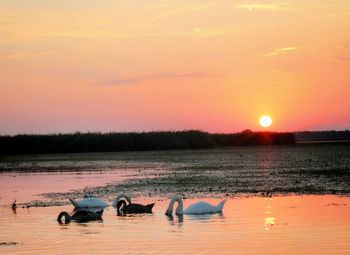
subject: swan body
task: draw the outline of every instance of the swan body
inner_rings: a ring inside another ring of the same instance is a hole
[[[72,216],[70,215],[66,212],[61,212],[58,216],[57,221],[61,224],[63,223],[62,219],[64,216],[65,220],[65,224],[67,224],[71,222],[71,221],[75,221],[79,223],[87,222],[91,221],[102,220],[103,209],[95,212],[86,210],[79,210],[75,212]]]
[[[175,197],[170,202],[165,214],[169,216],[172,215],[175,202],[179,203],[175,211],[175,213],[178,215],[188,214],[189,215],[204,214],[208,214],[221,213],[225,204],[226,200],[221,201],[218,205],[215,206],[203,201],[200,201],[193,204],[184,210],[183,207],[183,202],[181,198]]]
[[[107,207],[110,205],[100,199],[93,197],[88,197],[77,201],[70,198],[69,199],[75,208],[75,209],[84,208],[102,208]],[[118,196],[117,196],[111,205],[115,207],[117,203],[120,199],[124,197],[130,204],[131,202],[131,198],[123,194],[122,194]]]
[[[92,197],[87,197],[89,198],[84,198],[80,200],[76,201],[70,198],[69,199],[70,201],[76,209],[81,208],[87,208],[106,207],[109,205],[100,199]]]
[[[222,209],[225,202],[223,201],[218,204],[220,205],[215,206],[210,204],[206,202],[201,201],[199,202],[198,202],[189,206],[189,207],[184,210],[184,214],[210,214],[222,212]]]
[[[156,204],[154,203],[146,205],[131,203],[127,204],[125,200],[119,200],[119,201],[117,204],[117,211],[118,215],[127,214],[133,214],[148,213],[152,213],[153,206]]]

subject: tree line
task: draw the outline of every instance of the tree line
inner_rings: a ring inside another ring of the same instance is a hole
[[[227,146],[262,145],[277,144],[291,144],[295,143],[295,138],[293,133],[259,132],[254,132],[247,130],[239,133],[227,134],[212,134],[205,132],[193,130],[187,131],[170,131],[148,132],[110,133],[83,133],[59,134],[37,135],[28,134],[11,136],[0,136],[0,154],[27,154],[50,153],[100,152],[125,151],[169,150],[190,149],[203,149]]]

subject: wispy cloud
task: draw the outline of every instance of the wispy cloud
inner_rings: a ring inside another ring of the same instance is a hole
[[[197,27],[193,27],[192,30],[192,35],[198,38],[218,37],[229,35],[234,33],[235,32],[233,29],[229,30],[221,30],[217,29],[213,30],[208,29],[204,29]]]
[[[44,56],[51,54],[51,52],[47,51],[42,51],[40,52],[20,52],[4,53],[0,53],[0,59],[20,59],[33,57]]]
[[[234,5],[235,8],[242,9],[247,9],[250,11],[258,10],[263,11],[284,11],[291,10],[292,8],[292,6],[290,4],[286,3],[251,3],[249,4],[244,4]]]
[[[341,57],[336,57],[336,60],[341,61],[350,61],[350,56],[339,56]]]
[[[348,45],[342,45],[338,46],[339,49],[343,49],[347,50],[350,49],[350,44]]]
[[[163,73],[153,74],[142,76],[128,78],[122,79],[117,78],[117,79],[108,80],[95,83],[91,84],[93,85],[106,86],[111,86],[126,85],[135,84],[144,81],[148,80],[163,79],[168,79],[189,78],[197,78],[208,77],[212,77],[216,76],[216,75],[203,72],[193,72],[191,73]]]
[[[297,47],[291,46],[289,47],[285,47],[276,49],[269,53],[264,55],[265,56],[269,57],[283,55],[302,49],[302,47]]]

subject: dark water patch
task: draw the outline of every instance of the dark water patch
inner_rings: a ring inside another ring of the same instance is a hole
[[[27,203],[21,203],[17,205],[17,208],[28,209],[32,207],[44,207],[59,206],[66,205],[70,203],[66,201],[49,201],[35,200]]]
[[[347,204],[345,203],[330,203],[325,206],[347,206]]]
[[[0,246],[15,246],[20,244],[16,242],[0,242]]]
[[[102,233],[99,231],[82,231],[81,234],[84,235],[98,235]]]

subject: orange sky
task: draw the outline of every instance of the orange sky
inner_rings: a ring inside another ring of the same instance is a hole
[[[350,128],[350,2],[346,0],[331,1],[327,0],[262,1],[136,0],[125,1],[75,0],[50,1],[40,0],[0,0],[0,134],[69,132],[80,131],[138,131],[198,129],[211,132],[235,132],[247,129],[260,130],[258,120],[261,115],[268,114],[273,118],[272,130],[280,131],[342,129]]]

